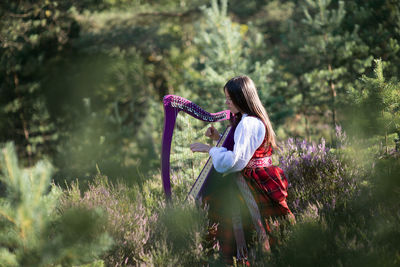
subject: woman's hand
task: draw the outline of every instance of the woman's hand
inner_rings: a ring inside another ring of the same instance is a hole
[[[194,143],[190,145],[190,150],[191,148],[192,152],[199,152],[208,153],[211,148],[212,147],[206,144],[200,143]]]
[[[206,130],[205,135],[206,136],[210,138],[215,141],[218,141],[220,137],[219,133],[216,128],[215,129],[212,125]]]

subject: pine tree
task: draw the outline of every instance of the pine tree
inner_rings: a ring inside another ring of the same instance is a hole
[[[298,83],[302,98],[301,112],[306,117],[317,117],[322,118],[330,114],[331,139],[334,143],[334,130],[338,120],[337,110],[346,98],[346,92],[356,77],[364,72],[371,65],[372,56],[368,55],[368,48],[358,35],[359,28],[355,25],[352,29],[344,26],[346,12],[345,3],[341,1],[336,2],[329,0],[308,0],[298,6],[304,13],[299,15],[297,25],[291,32],[289,45],[293,49],[294,59],[298,64],[290,66],[298,78]]]
[[[50,184],[52,167],[47,161],[40,161],[33,167],[29,169],[23,169],[19,167],[14,145],[8,142],[0,151],[1,182],[5,187],[4,197],[0,198],[0,266],[42,266],[57,265],[68,266],[90,262],[94,260],[111,245],[111,241],[107,234],[101,231],[104,219],[101,213],[82,209],[72,209],[59,214],[58,209],[58,201],[62,194],[61,188]]]
[[[346,15],[344,27],[349,28],[354,27],[356,24],[358,28],[358,35],[369,48],[369,54],[375,58],[381,58],[385,63],[385,72],[388,77],[397,76],[399,75],[400,58],[400,26],[399,22],[400,16],[400,2],[391,0],[371,0],[367,1],[359,0],[353,0],[349,1],[345,1],[346,9]],[[354,62],[354,64],[358,64],[360,62]],[[369,71],[372,72],[372,67]]]
[[[229,78],[239,75],[247,75],[251,77],[259,89],[259,94],[261,99],[264,104],[269,100],[276,86],[270,82],[270,76],[274,70],[274,63],[272,59],[264,58],[262,51],[266,50],[262,36],[252,25],[240,24],[232,21],[228,14],[228,0],[223,0],[219,6],[217,0],[212,0],[210,7],[203,7],[204,20],[198,26],[198,30],[195,39],[195,43],[198,47],[198,55],[196,60],[191,68],[187,70],[186,74],[188,78],[186,88],[190,88],[186,94],[194,99],[213,112],[221,110],[225,107],[222,88]],[[271,112],[275,111],[273,106],[266,110]]]
[[[68,12],[72,4],[41,0],[37,1],[17,1],[4,0],[0,5],[0,113],[0,142],[14,140],[20,155],[24,155],[28,160],[28,164],[32,165],[37,158],[51,151],[50,145],[55,143],[59,137],[56,132],[56,127],[50,117],[41,85],[46,72],[43,67],[49,59],[55,56],[67,46],[71,37],[77,34],[79,30]]]
[[[368,77],[364,75],[359,83],[350,91],[354,104],[352,108],[354,116],[350,121],[352,125],[351,129],[359,136],[370,138],[374,136],[380,136],[384,138],[385,148],[386,152],[388,152],[388,141],[389,143],[388,137],[391,136],[399,138],[400,136],[400,82],[396,79],[387,80],[384,76],[384,62],[381,60],[375,60],[374,77]]]

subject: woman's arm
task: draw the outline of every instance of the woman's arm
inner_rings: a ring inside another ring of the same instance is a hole
[[[192,152],[204,152],[208,153],[211,147],[211,146],[206,144],[200,143],[194,143],[190,145],[190,150],[191,148]]]
[[[262,143],[265,137],[265,127],[259,118],[244,116],[238,125],[235,131],[234,138],[235,145],[233,151],[230,151],[225,148],[212,147],[209,151],[215,169],[221,173],[226,173],[240,171],[245,167],[257,149]]]

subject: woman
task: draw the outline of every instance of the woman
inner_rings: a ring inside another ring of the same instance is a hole
[[[280,168],[273,166],[270,157],[276,147],[275,134],[268,116],[259,98],[254,82],[248,76],[237,76],[228,81],[224,87],[227,106],[236,118],[234,137],[234,149],[230,151],[223,147],[212,147],[206,144],[194,143],[190,147],[193,152],[206,152],[211,156],[213,165],[217,172],[222,173],[225,180],[219,184],[218,195],[210,204],[210,218],[218,227],[216,235],[226,262],[231,264],[234,256],[240,260],[245,260],[248,254],[247,245],[252,238],[251,233],[256,232],[258,239],[266,251],[270,251],[270,243],[274,241],[272,237],[274,233],[273,228],[277,227],[279,218],[289,218],[294,223],[294,217],[286,202],[288,182],[283,172]],[[206,130],[206,135],[214,140],[219,140],[219,132],[212,126]]]

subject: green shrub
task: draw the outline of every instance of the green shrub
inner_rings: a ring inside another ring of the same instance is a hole
[[[1,182],[5,185],[5,196],[0,199],[0,266],[42,266],[57,265],[68,266],[92,262],[111,245],[111,240],[106,233],[99,231],[104,221],[103,213],[99,210],[77,209],[70,209],[60,213],[57,209],[59,199],[63,192],[56,186],[50,184],[50,180],[52,168],[48,162],[44,161],[38,162],[33,168],[20,170],[13,143],[8,143],[0,149]]]

